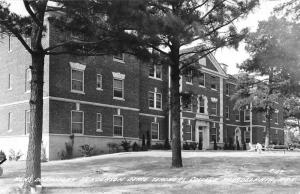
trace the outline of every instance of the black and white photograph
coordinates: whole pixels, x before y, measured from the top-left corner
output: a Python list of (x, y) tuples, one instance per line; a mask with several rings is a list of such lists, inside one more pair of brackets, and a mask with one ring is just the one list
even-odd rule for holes
[(207, 194), (300, 194), (300, 0), (0, 0), (0, 194)]

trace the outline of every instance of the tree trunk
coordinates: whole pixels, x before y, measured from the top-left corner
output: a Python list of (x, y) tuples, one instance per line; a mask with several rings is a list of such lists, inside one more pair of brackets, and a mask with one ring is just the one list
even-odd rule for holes
[[(270, 133), (271, 119), (271, 115), (269, 115), (267, 118), (266, 134), (265, 137), (265, 147), (266, 149), (269, 145), (270, 139)], [(271, 113), (267, 113), (269, 114)]]
[(32, 75), (31, 86), (30, 109), (30, 119), (29, 140), (26, 164), (26, 171), (25, 176), (24, 189), (28, 191), (33, 186), (41, 184), (41, 150), (42, 136), (43, 114), (43, 94), (44, 72), (44, 54), (40, 53), (41, 54), (37, 53), (32, 55), (32, 64), (31, 69)]
[(180, 94), (179, 89), (180, 85), (179, 84), (180, 78), (180, 74), (179, 65), (174, 65), (172, 66), (171, 67), (171, 117), (172, 137), (172, 167), (177, 168), (183, 167), (182, 163), (181, 148), (181, 143), (180, 114)]

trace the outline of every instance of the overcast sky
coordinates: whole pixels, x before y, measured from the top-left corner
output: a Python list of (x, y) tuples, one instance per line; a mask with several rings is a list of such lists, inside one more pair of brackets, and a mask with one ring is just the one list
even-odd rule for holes
[[(286, 0), (260, 0), (261, 3), (260, 6), (255, 9), (247, 18), (238, 20), (235, 25), (240, 29), (244, 28), (245, 27), (249, 27), (251, 31), (255, 31), (257, 27), (259, 21), (264, 20), (268, 20), (266, 19), (270, 16), (273, 9), (278, 3), (282, 3)], [(218, 50), (215, 54), (216, 59), (221, 63), (224, 63), (228, 65), (228, 73), (234, 74), (238, 73), (238, 69), (236, 68), (236, 64), (243, 62), (243, 61), (250, 56), (247, 53), (244, 49), (245, 44), (241, 43), (239, 48), (238, 50), (225, 48)], [(25, 13), (26, 13), (22, 0), (5, 0), (11, 4), (11, 10), (20, 14)]]

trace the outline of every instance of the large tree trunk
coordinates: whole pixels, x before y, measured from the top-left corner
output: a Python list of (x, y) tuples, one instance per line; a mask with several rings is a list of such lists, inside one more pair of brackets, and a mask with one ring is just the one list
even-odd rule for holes
[(266, 129), (265, 142), (265, 147), (266, 149), (269, 145), (270, 139), (270, 135), (271, 119), (272, 115), (270, 111), (270, 107), (267, 108), (267, 114), (266, 112), (267, 118), (266, 117), (267, 121)]
[(29, 134), (29, 140), (27, 156), (26, 164), (26, 168), (24, 188), (28, 191), (30, 187), (41, 184), (41, 150), (42, 136), (43, 114), (43, 94), (44, 72), (44, 54), (40, 53), (41, 54), (32, 54), (32, 64), (31, 69), (32, 75), (31, 86), (30, 109), (30, 125), (31, 123)]
[(174, 65), (172, 66), (171, 67), (171, 112), (172, 142), (172, 167), (179, 168), (183, 166), (182, 164), (181, 147), (180, 116), (180, 94), (179, 90), (180, 86), (179, 84), (180, 78), (180, 74), (179, 65)]

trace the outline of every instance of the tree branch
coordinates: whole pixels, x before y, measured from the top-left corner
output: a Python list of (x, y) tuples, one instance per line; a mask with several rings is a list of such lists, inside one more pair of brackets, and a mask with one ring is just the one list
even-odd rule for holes
[(30, 2), (29, 4), (28, 0), (23, 0), (24, 5), (27, 11), (35, 23), (39, 26), (43, 26), (42, 22), (39, 21), (39, 20), (33, 12), (30, 6)]

